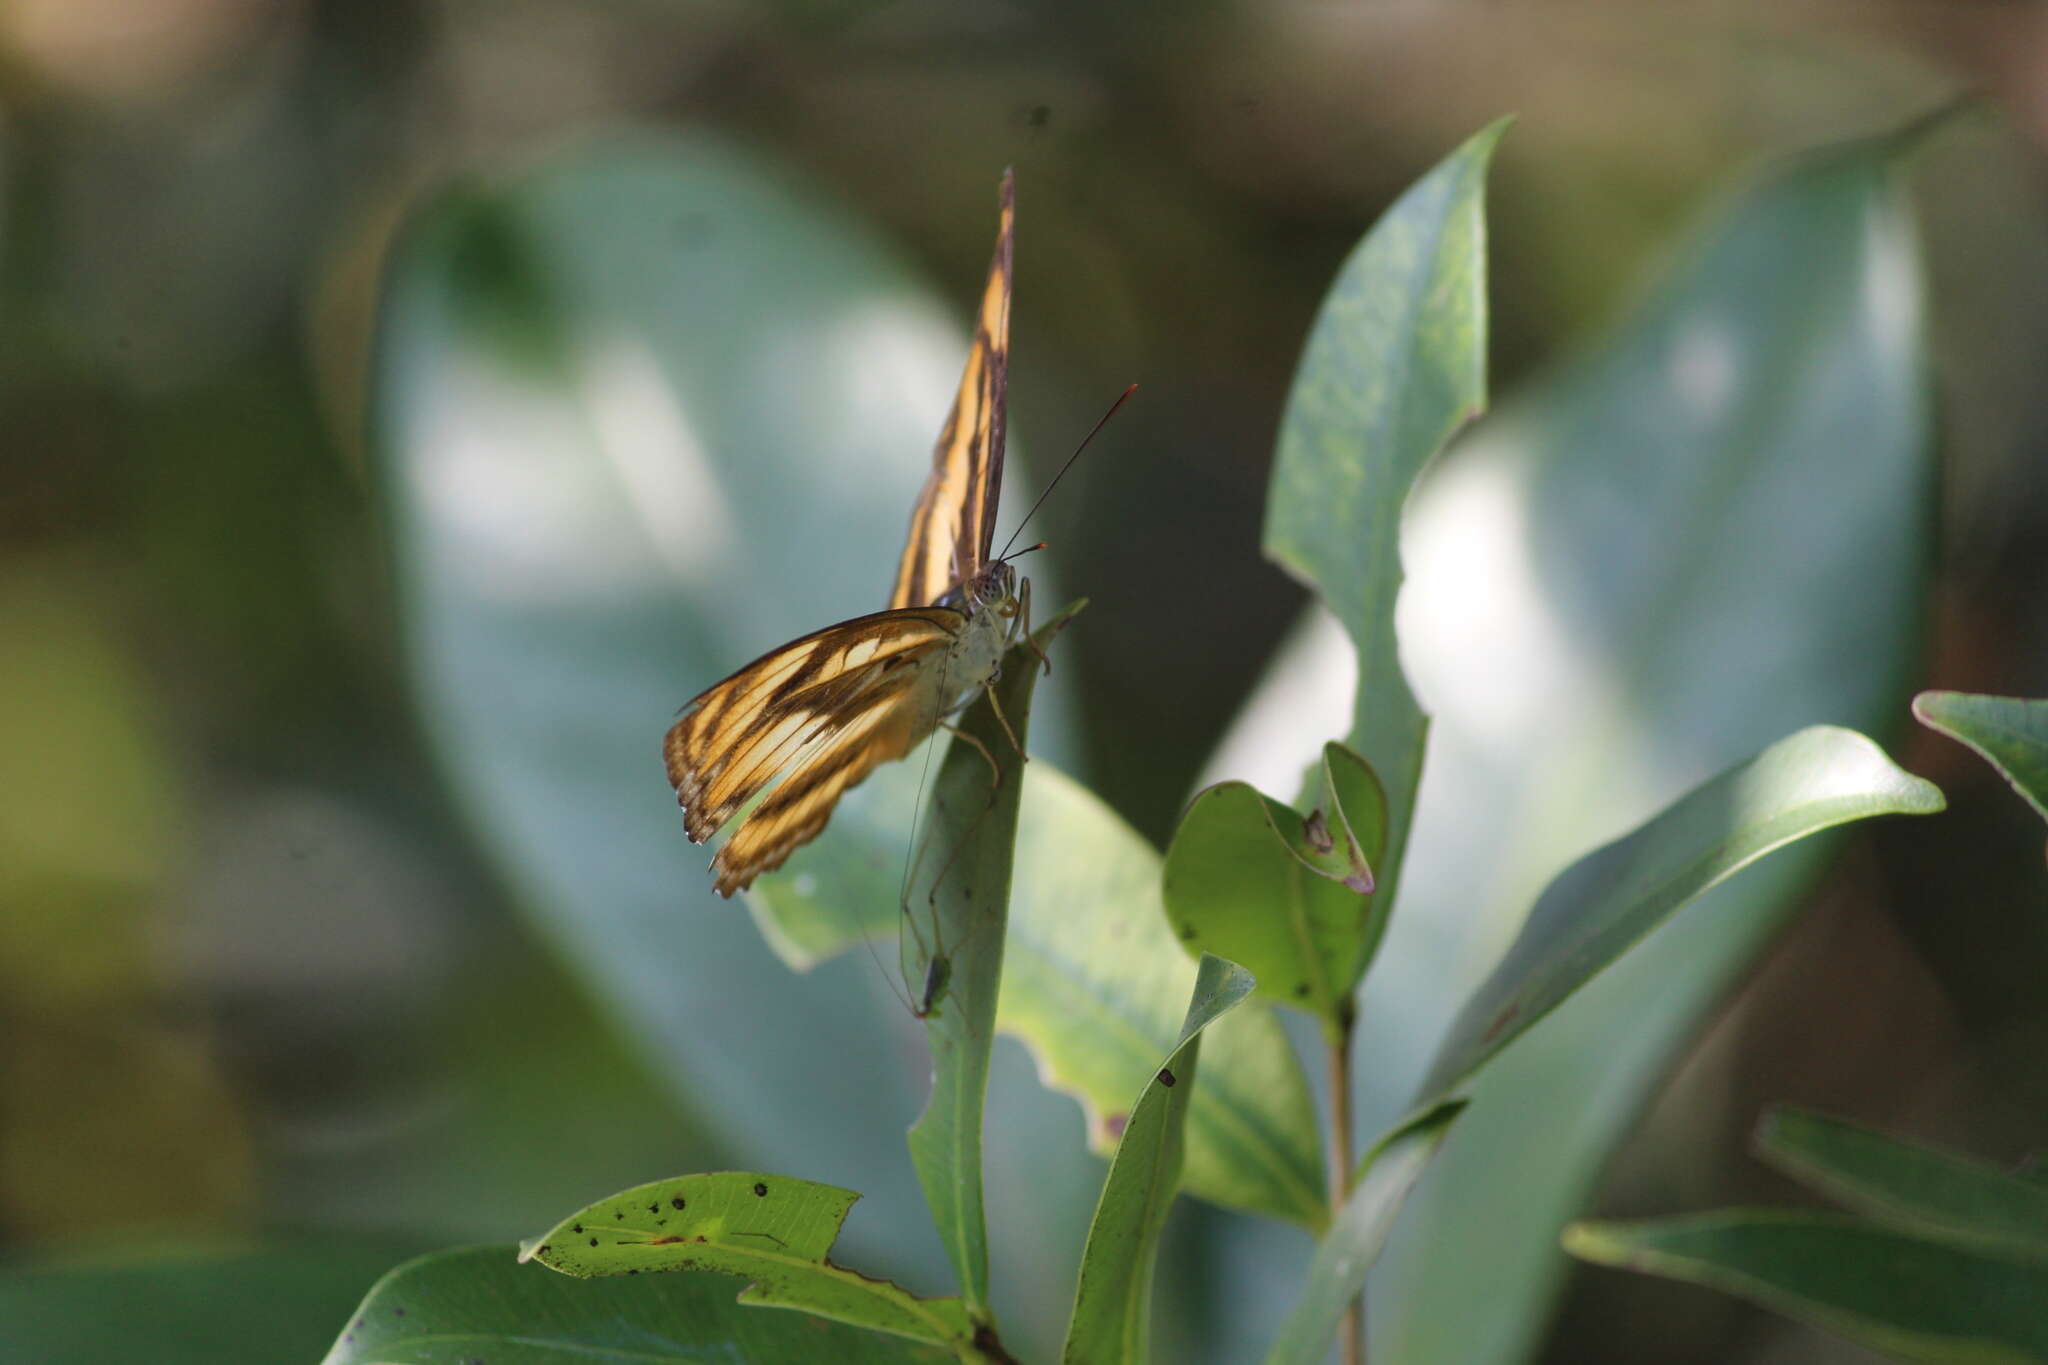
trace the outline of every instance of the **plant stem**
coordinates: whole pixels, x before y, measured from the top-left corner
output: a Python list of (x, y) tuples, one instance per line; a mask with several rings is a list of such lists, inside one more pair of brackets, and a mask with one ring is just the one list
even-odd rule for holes
[[(1334, 1217), (1347, 1201), (1351, 1193), (1353, 1160), (1353, 1123), (1350, 1078), (1355, 1009), (1350, 999), (1343, 1002), (1335, 1028), (1331, 1032), (1328, 1054), (1328, 1081), (1330, 1117), (1328, 1164), (1331, 1211)], [(1338, 1329), (1341, 1365), (1366, 1365), (1365, 1302), (1362, 1294), (1349, 1305)]]

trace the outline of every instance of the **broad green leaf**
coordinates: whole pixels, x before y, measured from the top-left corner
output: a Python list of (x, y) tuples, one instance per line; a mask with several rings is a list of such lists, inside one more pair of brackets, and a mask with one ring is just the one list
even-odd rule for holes
[(1904, 1230), (2008, 1243), (2048, 1253), (2048, 1188), (1983, 1163), (1942, 1149), (1896, 1139), (1844, 1121), (1783, 1107), (1766, 1116), (1757, 1136), (1757, 1150), (1766, 1160), (1831, 1197)]
[[(1915, 241), (1894, 189), (1897, 139), (1880, 138), (1825, 149), (1780, 166), (1725, 205), (1646, 299), (1604, 340), (1483, 421), (1419, 486), (1406, 514), (1400, 657), (1433, 719), (1425, 782), (1395, 912), (1361, 1002), (1356, 1080), (1361, 1128), (1389, 1125), (1405, 1112), (1459, 1007), (1514, 939), (1543, 886), (1586, 851), (1619, 837), (1713, 774), (1806, 726), (1830, 722), (1878, 734), (1900, 714), (1928, 554), (1929, 416)], [(1786, 848), (1690, 906), (1485, 1070), (1458, 1141), (1423, 1180), (1371, 1286), (1374, 1357), (1414, 1365), (1513, 1365), (1538, 1341), (1565, 1268), (1555, 1230), (1583, 1208), (1613, 1149), (1680, 1048), (1782, 925), (1834, 840)], [(1343, 677), (1350, 651), (1338, 627), (1322, 625), (1258, 693), (1228, 751), (1264, 757), (1223, 772), (1271, 787), (1295, 774), (1343, 719), (1300, 702), (1322, 669)], [(1247, 1237), (1215, 1252), (1269, 1263), (1286, 1253), (1276, 1240)], [(1391, 789), (1397, 777), (1366, 747)]]
[(517, 1262), (513, 1247), (491, 1246), (436, 1253), (397, 1267), (374, 1286), (326, 1357), (323, 1365), (439, 1365), (467, 1361), (514, 1365), (763, 1365), (812, 1360), (858, 1365), (934, 1365), (957, 1358), (951, 1352), (801, 1314), (767, 1313), (739, 1306), (728, 1276), (700, 1273), (580, 1281)]
[(1256, 982), (1242, 967), (1207, 954), (1201, 960), (1178, 1045), (1140, 1093), (1119, 1142), (1090, 1226), (1062, 1360), (1071, 1365), (1148, 1365), (1152, 1286), (1159, 1239), (1179, 1185), (1184, 1153), (1184, 1130), (1192, 1095), (1198, 1091), (1197, 1071), (1202, 1031), (1253, 993)]
[(1407, 1195), (1465, 1107), (1463, 1099), (1439, 1103), (1382, 1139), (1361, 1163), (1352, 1192), (1318, 1246), (1300, 1296), (1267, 1358), (1268, 1365), (1322, 1365), (1340, 1321), (1350, 1304), (1360, 1295)]
[[(1127, 1102), (1173, 1044), (1196, 967), (1171, 932), (1161, 904), (1161, 860), (1158, 852), (1089, 791), (1036, 757), (1025, 766), (1002, 988), (995, 1025), (1030, 1048), (1045, 1084), (1082, 1102), (1090, 1145), (1105, 1156), (1114, 1150)], [(1256, 1001), (1220, 1022), (1206, 1044), (1203, 1087), (1194, 1099), (1188, 1123), (1184, 1189), (1200, 1198), (1314, 1228), (1327, 1216), (1315, 1106), (1298, 1058), (1273, 1012)], [(872, 893), (888, 906), (889, 921), (861, 929), (867, 910), (824, 881), (806, 889), (812, 925), (828, 926), (815, 941), (838, 951), (895, 930), (900, 880)]]
[[(1035, 760), (1027, 770), (998, 1027), (1029, 1047), (1046, 1084), (1078, 1099), (1086, 1112), (1091, 1146), (1112, 1152), (1129, 1116), (1125, 1107), (1173, 1046), (1197, 971), (1169, 930), (1160, 900), (1161, 860), (1157, 852), (1086, 790), (1046, 764)], [(1184, 1189), (1213, 1202), (1318, 1229), (1328, 1216), (1313, 1102), (1297, 1056), (1273, 1012), (1254, 1001), (1217, 1022), (1205, 1036), (1202, 1077), (1187, 1117)]]
[(1011, 648), (1002, 662), (1002, 676), (966, 711), (934, 781), (904, 903), (910, 931), (899, 936), (904, 980), (919, 999), (932, 1059), (933, 1079), (928, 1105), (908, 1134), (910, 1153), (942, 1241), (954, 1265), (969, 1313), (979, 1322), (988, 1322), (988, 1251), (982, 1169), (984, 1107), (1004, 953), (1013, 850), (1025, 760), (1011, 745), (1028, 742), (1028, 714), (1044, 651), (1081, 604), (1057, 614), (1029, 640)]
[[(394, 251), (375, 365), (372, 443), (387, 505), (407, 659), (421, 715), (456, 802), (505, 885), (717, 1141), (748, 1162), (862, 1184), (876, 1204), (848, 1233), (864, 1259), (898, 1273), (944, 1273), (901, 1142), (926, 1089), (913, 1026), (869, 960), (795, 981), (739, 909), (710, 892), (706, 852), (687, 843), (659, 762), (660, 739), (680, 703), (746, 660), (809, 629), (879, 608), (967, 347), (960, 324), (979, 279), (934, 294), (866, 226), (751, 155), (706, 136), (638, 135), (589, 142), (529, 173), (447, 195), (425, 209)], [(882, 908), (896, 915), (921, 753), (853, 792), (812, 851), (834, 844), (865, 808), (889, 834)], [(1059, 752), (1055, 677), (1038, 700), (1035, 744)], [(1025, 1267), (1048, 1303), (1065, 1296), (1064, 1276)]]
[(1557, 877), (1537, 901), (1514, 944), (1460, 1013), (1422, 1090), (1433, 1099), (1469, 1075), (1600, 973), (1676, 910), (1751, 863), (1780, 847), (1841, 823), (1888, 814), (1930, 814), (1944, 808), (1940, 790), (1895, 766), (1875, 743), (1852, 731), (1822, 726), (1801, 731), (1700, 786), (1633, 832), (1581, 858)]
[(1988, 1251), (1929, 1240), (1831, 1215), (1772, 1210), (1732, 1210), (1705, 1215), (1634, 1223), (1585, 1222), (1567, 1227), (1563, 1245), (1573, 1254), (1590, 1261), (1691, 1282), (1736, 1295), (1899, 1359), (1939, 1365), (2027, 1365), (2048, 1360), (2048, 1260), (1997, 1257)]
[(13, 1269), (0, 1274), (0, 1338), (7, 1358), (37, 1365), (95, 1365), (137, 1358), (138, 1343), (146, 1343), (150, 1365), (218, 1365), (223, 1361), (300, 1361), (313, 1359), (332, 1338), (335, 1325), (360, 1298), (363, 1287), (405, 1253), (386, 1243), (326, 1240), (270, 1246), (254, 1253), (180, 1255), (127, 1264)]
[(2019, 699), (1929, 690), (1916, 696), (1912, 711), (1924, 724), (1969, 746), (1991, 763), (2038, 813), (2048, 820), (2048, 700)]
[(748, 1279), (740, 1303), (799, 1309), (822, 1317), (955, 1348), (971, 1340), (974, 1330), (959, 1299), (918, 1299), (896, 1285), (835, 1266), (826, 1258), (853, 1203), (861, 1197), (856, 1192), (788, 1177), (754, 1172), (720, 1172), (684, 1176), (642, 1185), (594, 1203), (521, 1246), (519, 1257), (578, 1278), (674, 1271), (709, 1271)]
[(1383, 923), (1382, 900), (1371, 895), (1372, 868), (1385, 849), (1385, 796), (1369, 765), (1341, 744), (1326, 745), (1319, 771), (1319, 805), (1307, 816), (1241, 782), (1224, 782), (1199, 794), (1180, 822), (1166, 857), (1162, 888), (1168, 919), (1188, 951), (1210, 951), (1242, 963), (1260, 980), (1263, 999), (1309, 1011), (1333, 1030), (1340, 1027)]
[(1311, 331), (1284, 411), (1267, 507), (1263, 544), (1267, 556), (1313, 588), (1347, 629), (1358, 658), (1358, 685), (1348, 743), (1368, 760), (1386, 786), (1389, 830), (1385, 866), (1374, 868), (1388, 903), (1398, 878), (1422, 764), (1426, 719), (1400, 666), (1392, 610), (1403, 577), (1398, 534), (1402, 509), (1417, 475), (1459, 427), (1485, 408), (1487, 335), (1484, 177), (1506, 122), (1500, 120), (1473, 137), (1408, 191), (1375, 225), (1339, 271)]

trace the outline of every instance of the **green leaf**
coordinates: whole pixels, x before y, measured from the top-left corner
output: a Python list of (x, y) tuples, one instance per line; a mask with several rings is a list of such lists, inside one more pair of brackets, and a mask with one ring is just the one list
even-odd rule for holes
[(2048, 1188), (1972, 1159), (1932, 1147), (1892, 1138), (1842, 1120), (1782, 1107), (1767, 1115), (1756, 1138), (1759, 1154), (1774, 1165), (1837, 1200), (1902, 1229), (1949, 1237), (1977, 1238), (2048, 1253)]
[(1062, 1359), (1069, 1365), (1145, 1365), (1150, 1360), (1149, 1325), (1153, 1279), (1159, 1239), (1179, 1184), (1184, 1154), (1184, 1129), (1193, 1094), (1197, 1092), (1197, 1071), (1202, 1031), (1253, 993), (1256, 982), (1242, 967), (1207, 954), (1201, 960), (1178, 1045), (1140, 1093), (1118, 1146), (1091, 1223)]
[(1913, 701), (1913, 713), (1926, 725), (1969, 746), (1991, 763), (2038, 813), (2048, 820), (2048, 700), (2032, 700), (1936, 691), (1921, 692)]
[(1244, 964), (1260, 980), (1264, 999), (1302, 1009), (1338, 1029), (1384, 923), (1383, 898), (1372, 896), (1372, 868), (1385, 850), (1386, 797), (1369, 765), (1352, 751), (1336, 743), (1326, 745), (1320, 769), (1321, 802), (1308, 817), (1240, 782), (1221, 783), (1199, 794), (1183, 817), (1166, 855), (1162, 891), (1169, 920), (1188, 951), (1211, 951)]
[[(999, 1026), (1030, 1048), (1045, 1084), (1077, 1098), (1086, 1110), (1091, 1145), (1103, 1153), (1113, 1151), (1129, 1116), (1124, 1108), (1173, 1047), (1197, 970), (1168, 929), (1160, 898), (1161, 861), (1157, 852), (1086, 790), (1042, 761), (1027, 769)], [(1290, 1040), (1271, 1010), (1254, 1001), (1218, 1022), (1206, 1035), (1202, 1084), (1192, 1098), (1187, 1120), (1184, 1188), (1203, 1199), (1317, 1229), (1328, 1216), (1313, 1100)]]
[(1744, 1298), (1900, 1359), (1954, 1365), (2023, 1365), (2048, 1359), (2048, 1261), (2013, 1259), (1828, 1215), (1771, 1210), (1733, 1210), (1705, 1215), (1637, 1223), (1577, 1223), (1566, 1229), (1563, 1245), (1572, 1254), (1593, 1262), (1696, 1283)]
[(968, 1311), (977, 1322), (989, 1322), (987, 1237), (983, 1195), (983, 1115), (1003, 961), (1014, 844), (1025, 760), (1011, 745), (1028, 742), (1028, 713), (1044, 650), (1083, 604), (1075, 603), (1005, 655), (1001, 676), (964, 714), (933, 785), (905, 904), (912, 931), (899, 937), (904, 979), (918, 995), (932, 1057), (932, 1091), (925, 1110), (909, 1132), (909, 1150), (938, 1230), (959, 1278)]
[(12, 1269), (0, 1275), (0, 1337), (9, 1359), (44, 1365), (95, 1365), (136, 1358), (139, 1343), (146, 1343), (150, 1365), (219, 1365), (219, 1361), (309, 1361), (332, 1339), (333, 1327), (360, 1297), (362, 1287), (402, 1254), (388, 1244), (324, 1240), (281, 1244), (247, 1254), (198, 1254), (109, 1266)]
[(1397, 880), (1422, 764), (1426, 720), (1399, 662), (1392, 610), (1402, 577), (1398, 530), (1408, 492), (1425, 463), (1485, 406), (1487, 334), (1484, 180), (1504, 119), (1479, 132), (1404, 194), (1352, 252), (1326, 296), (1302, 356), (1283, 415), (1264, 529), (1265, 554), (1311, 587), (1344, 625), (1358, 654), (1358, 684), (1349, 744), (1369, 761), (1387, 787), (1389, 830), (1385, 864), (1375, 870), (1388, 903)]
[(519, 1257), (579, 1278), (697, 1269), (749, 1279), (739, 1303), (792, 1308), (870, 1329), (957, 1348), (971, 1340), (974, 1330), (959, 1299), (918, 1299), (896, 1285), (841, 1268), (825, 1259), (858, 1193), (827, 1185), (757, 1172), (718, 1172), (683, 1176), (638, 1186), (590, 1205), (520, 1247)]
[[(1113, 1153), (1129, 1100), (1173, 1044), (1196, 969), (1170, 929), (1161, 903), (1160, 855), (1094, 795), (1042, 759), (1025, 764), (997, 1028), (1030, 1048), (1045, 1084), (1080, 1101), (1087, 1115), (1089, 1143), (1099, 1153)], [(1311, 1092), (1297, 1056), (1271, 1009), (1256, 1001), (1220, 1022), (1206, 1044), (1204, 1085), (1194, 1099), (1188, 1122), (1184, 1189), (1200, 1198), (1316, 1229), (1327, 1218), (1322, 1159)], [(810, 920), (834, 951), (859, 944), (866, 910), (845, 893), (858, 880), (807, 887)], [(888, 905), (890, 920), (864, 931), (874, 936), (893, 931), (900, 898), (894, 882), (871, 893)], [(873, 857), (902, 859), (899, 831), (888, 854), (877, 834)]]
[[(1896, 141), (1882, 137), (1801, 156), (1731, 199), (1620, 327), (1481, 423), (1418, 487), (1404, 519), (1400, 657), (1433, 718), (1425, 783), (1395, 911), (1360, 1005), (1356, 1090), (1361, 1129), (1387, 1126), (1407, 1110), (1458, 1009), (1513, 940), (1544, 885), (1585, 851), (1617, 838), (1711, 775), (1806, 726), (1826, 722), (1877, 733), (1896, 721), (1919, 641), (1932, 483), (1919, 264), (1894, 181)], [(1419, 1187), (1371, 1287), (1374, 1356), (1408, 1365), (1512, 1365), (1535, 1346), (1567, 1267), (1555, 1230), (1583, 1208), (1612, 1151), (1671, 1062), (1786, 921), (1835, 840), (1823, 837), (1782, 851), (1701, 898), (1487, 1068), (1456, 1142)], [(1290, 780), (1341, 720), (1301, 704), (1299, 692), (1348, 655), (1341, 629), (1327, 624), (1255, 698), (1228, 750), (1258, 758), (1223, 772), (1270, 788)], [(1216, 1254), (1270, 1262), (1282, 1248), (1248, 1236)], [(1398, 776), (1366, 746), (1391, 793)]]
[[(685, 840), (658, 753), (678, 704), (746, 659), (813, 628), (879, 607), (968, 346), (959, 323), (978, 280), (936, 295), (865, 224), (754, 156), (707, 136), (639, 135), (592, 141), (517, 178), (474, 186), (427, 207), (394, 251), (375, 364), (373, 448), (386, 502), (407, 660), (422, 720), (458, 806), (504, 885), (718, 1144), (755, 1165), (860, 1176), (874, 1203), (848, 1237), (896, 1273), (944, 1273), (901, 1142), (928, 1083), (901, 1009), (865, 966), (794, 982), (741, 911), (710, 892), (705, 852)], [(866, 808), (887, 837), (879, 907), (894, 923), (921, 754), (852, 792), (812, 851), (837, 843)], [(1039, 695), (1035, 744), (1059, 752), (1057, 677)], [(1046, 1297), (1065, 1295), (1064, 1273), (1024, 1267)]]
[(1683, 905), (1775, 849), (1841, 823), (1882, 815), (1935, 813), (1945, 805), (1938, 788), (1900, 769), (1867, 737), (1835, 727), (1813, 727), (1786, 738), (1752, 759), (1701, 785), (1630, 834), (1581, 858), (1546, 887), (1508, 953), (1461, 1011), (1422, 1090), (1433, 1099), (1469, 1075), (1592, 979)]
[(1462, 1099), (1440, 1103), (1384, 1137), (1364, 1159), (1355, 1179), (1353, 1191), (1317, 1248), (1300, 1297), (1267, 1358), (1268, 1365), (1322, 1365), (1343, 1314), (1362, 1291), (1407, 1196), (1466, 1105)]
[(483, 1361), (495, 1365), (693, 1365), (712, 1360), (740, 1365), (779, 1365), (798, 1360), (841, 1361), (848, 1365), (933, 1365), (956, 1358), (953, 1353), (803, 1315), (751, 1311), (737, 1306), (729, 1277), (694, 1273), (583, 1282), (518, 1263), (512, 1248), (492, 1246), (436, 1253), (396, 1268), (374, 1286), (326, 1357), (323, 1365), (446, 1365), (450, 1362)]

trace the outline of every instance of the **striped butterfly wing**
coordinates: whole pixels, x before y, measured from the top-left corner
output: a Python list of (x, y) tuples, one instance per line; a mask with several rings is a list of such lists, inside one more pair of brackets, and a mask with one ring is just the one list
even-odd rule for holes
[(954, 402), (934, 450), (933, 468), (916, 503), (889, 606), (899, 608), (933, 604), (956, 585), (967, 583), (989, 563), (1004, 462), (1014, 206), (1012, 176), (1006, 171), (1001, 183), (999, 227), (994, 255), (977, 316), (973, 342)]
[(924, 607), (875, 613), (831, 626), (771, 651), (696, 697), (666, 736), (663, 753), (691, 841), (703, 843), (754, 802), (713, 861), (715, 888), (722, 897), (745, 888), (823, 830), (839, 797), (882, 764), (902, 757), (935, 728), (943, 702), (944, 664), (966, 618), (948, 608)]
[(967, 603), (971, 615), (936, 604), (958, 585), (1010, 594), (1007, 566), (989, 566), (1003, 464), (1014, 206), (1011, 175), (1000, 185), (1000, 218), (995, 254), (976, 319), (974, 339), (951, 412), (934, 451), (933, 467), (914, 510), (888, 610), (834, 625), (772, 651), (696, 697), (666, 736), (663, 752), (691, 840), (703, 843), (738, 817), (737, 827), (712, 860), (716, 890), (726, 897), (774, 869), (824, 828), (839, 797), (883, 763), (901, 758), (933, 731), (943, 709), (960, 690), (985, 682), (1007, 632), (977, 601)]

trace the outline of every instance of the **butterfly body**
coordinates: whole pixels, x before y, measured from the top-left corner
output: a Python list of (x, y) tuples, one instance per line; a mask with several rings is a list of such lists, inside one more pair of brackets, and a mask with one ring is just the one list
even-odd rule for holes
[(985, 688), (1028, 614), (1029, 591), (1009, 563), (990, 556), (1003, 465), (1013, 210), (1010, 179), (1003, 177), (997, 246), (964, 373), (917, 504), (887, 610), (843, 621), (773, 650), (693, 698), (664, 739), (664, 757), (690, 839), (702, 843), (737, 818), (738, 826), (713, 858), (714, 887), (724, 897), (745, 888), (823, 830), (840, 796), (885, 762), (901, 758), (936, 731), (945, 716)]

